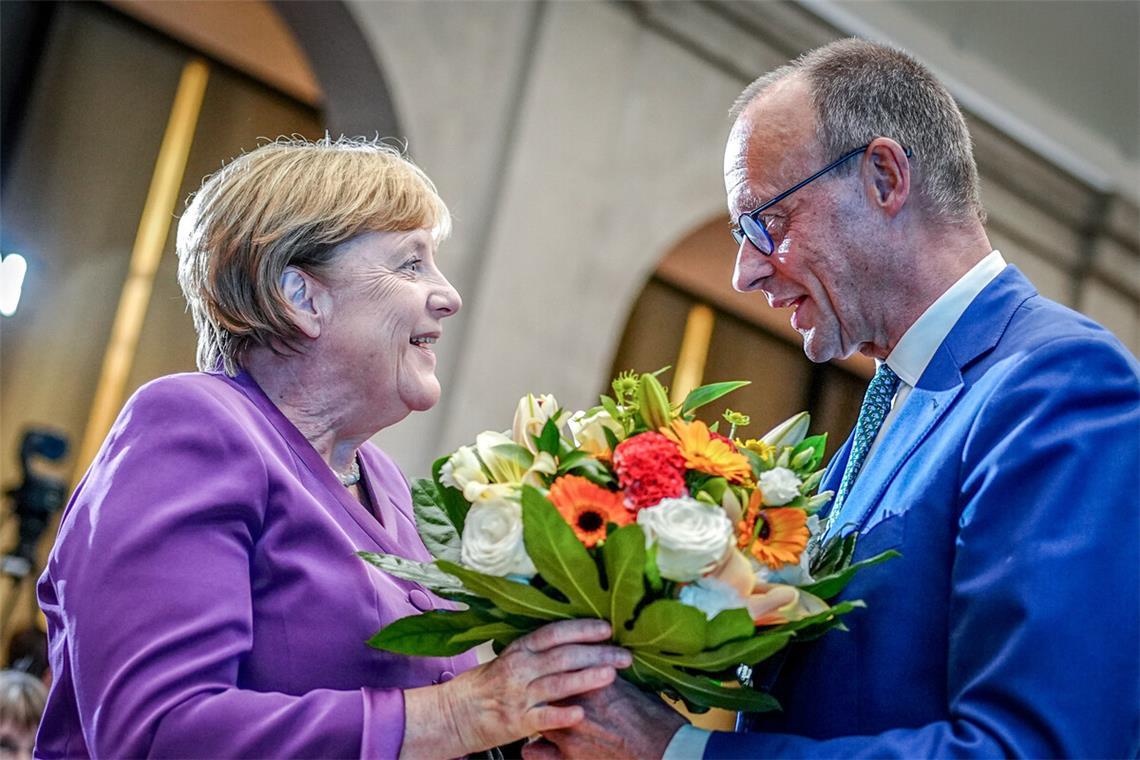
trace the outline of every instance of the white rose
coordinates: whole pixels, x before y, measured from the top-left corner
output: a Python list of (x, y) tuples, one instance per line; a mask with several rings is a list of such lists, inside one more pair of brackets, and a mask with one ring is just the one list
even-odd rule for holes
[(604, 431), (608, 428), (619, 441), (624, 437), (624, 431), (621, 425), (616, 421), (603, 409), (589, 416), (582, 412), (578, 412), (569, 419), (568, 424), (577, 448), (595, 456), (608, 452), (610, 447)]
[(485, 490), (480, 500), (468, 511), (462, 536), (461, 561), (464, 566), (485, 574), (501, 577), (509, 575), (533, 576), (537, 571), (526, 552), (523, 537), (521, 504), (503, 496), (504, 492), (493, 485)]
[(763, 504), (770, 506), (781, 506), (787, 504), (798, 496), (802, 482), (791, 470), (781, 467), (777, 467), (760, 474), (758, 484), (763, 496)]
[(732, 546), (733, 524), (722, 509), (690, 498), (671, 498), (660, 501), (657, 505), (640, 510), (636, 520), (646, 534), (647, 545), (657, 541), (657, 565), (662, 577), (681, 582), (693, 581), (710, 571), (720, 563)]
[(557, 402), (553, 395), (545, 394), (536, 397), (532, 394), (527, 394), (518, 403), (512, 427), (512, 437), (514, 442), (528, 449), (532, 454), (537, 452), (537, 448), (534, 442), (534, 438), (540, 435), (547, 421), (553, 417), (556, 425), (560, 423), (562, 415)]
[[(442, 467), (440, 473), (440, 480), (443, 485), (455, 488), (464, 493), (470, 483), (475, 486), (488, 484), (487, 477), (472, 447), (464, 446), (457, 450)], [(474, 497), (468, 499), (473, 501)]]
[(746, 602), (732, 586), (714, 578), (702, 578), (696, 582), (685, 586), (680, 592), (679, 599), (681, 603), (701, 610), (710, 620), (722, 611), (747, 607)]

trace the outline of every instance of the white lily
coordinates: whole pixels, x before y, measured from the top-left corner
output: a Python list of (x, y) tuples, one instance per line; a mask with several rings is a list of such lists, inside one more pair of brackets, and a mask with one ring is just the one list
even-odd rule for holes
[(533, 439), (540, 435), (548, 420), (553, 418), (556, 425), (560, 425), (565, 414), (559, 407), (554, 395), (544, 394), (537, 397), (529, 393), (518, 402), (512, 428), (512, 438), (514, 442), (524, 447), (533, 454), (538, 452)]
[(778, 450), (785, 447), (793, 447), (799, 444), (806, 436), (810, 423), (811, 418), (809, 412), (804, 411), (792, 416), (772, 429), (761, 438), (762, 442), (774, 446)]

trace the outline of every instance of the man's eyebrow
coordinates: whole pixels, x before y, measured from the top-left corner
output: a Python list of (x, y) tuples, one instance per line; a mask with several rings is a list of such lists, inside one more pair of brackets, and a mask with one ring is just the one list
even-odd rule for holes
[(745, 192), (740, 194), (739, 202), (742, 204), (744, 212), (750, 211), (759, 207), (763, 202), (758, 200), (748, 192)]

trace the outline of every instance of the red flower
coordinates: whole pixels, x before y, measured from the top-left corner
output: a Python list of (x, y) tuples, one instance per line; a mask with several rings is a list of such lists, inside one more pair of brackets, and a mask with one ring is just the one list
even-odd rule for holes
[(634, 512), (657, 503), (662, 499), (682, 496), (685, 492), (684, 476), (685, 461), (676, 444), (660, 433), (654, 432), (645, 432), (627, 439), (616, 447), (613, 454), (613, 464), (620, 484), (625, 493), (627, 508)]

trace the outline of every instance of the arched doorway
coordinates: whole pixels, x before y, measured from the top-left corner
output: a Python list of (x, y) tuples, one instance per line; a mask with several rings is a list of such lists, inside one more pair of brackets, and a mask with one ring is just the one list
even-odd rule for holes
[(614, 374), (625, 369), (654, 370), (667, 365), (675, 368), (664, 377), (670, 384), (687, 381), (692, 384), (741, 379), (753, 382), (708, 408), (705, 418), (711, 422), (729, 408), (751, 414), (752, 424), (742, 434), (758, 436), (783, 419), (805, 408), (812, 413), (814, 431), (829, 432), (829, 456), (843, 441), (855, 422), (865, 386), (874, 369), (872, 361), (859, 355), (846, 360), (816, 365), (804, 356), (799, 335), (789, 326), (787, 313), (770, 308), (760, 293), (739, 294), (730, 287), (736, 251), (723, 219), (717, 218), (694, 228), (666, 253), (633, 305), (613, 362)]

